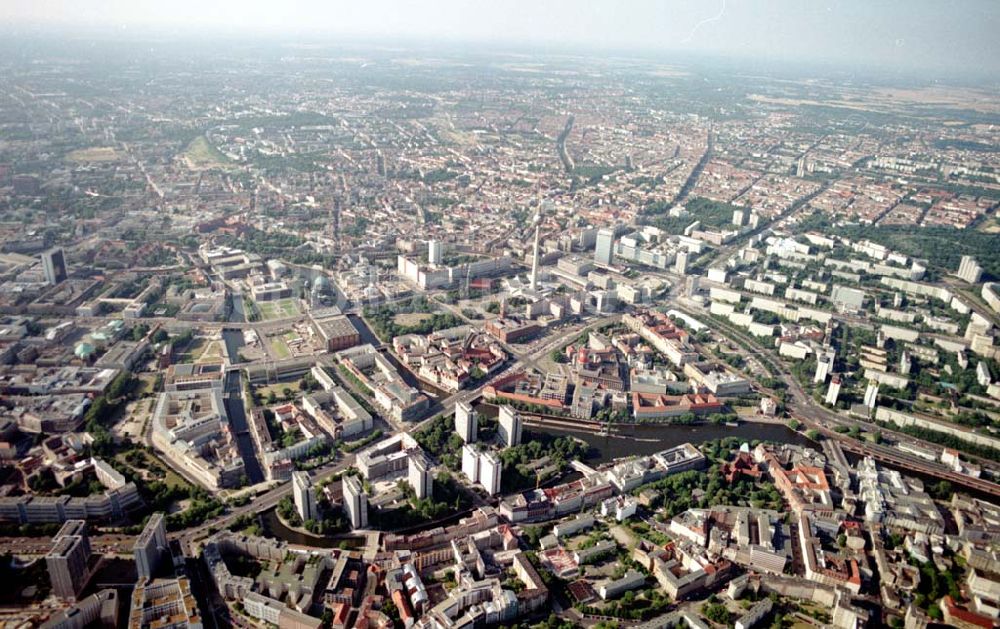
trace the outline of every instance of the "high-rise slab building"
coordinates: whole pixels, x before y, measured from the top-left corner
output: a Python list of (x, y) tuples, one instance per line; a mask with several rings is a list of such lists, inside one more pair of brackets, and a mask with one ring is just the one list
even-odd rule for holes
[(469, 402), (461, 401), (455, 405), (455, 430), (465, 443), (472, 443), (477, 440), (478, 424), (478, 418), (476, 413), (472, 406)]
[(364, 491), (361, 481), (357, 476), (344, 476), (342, 481), (343, 489), (343, 499), (344, 509), (353, 528), (358, 529), (367, 528), (368, 524), (367, 501), (367, 496)]
[(67, 279), (68, 276), (65, 261), (65, 256), (62, 248), (56, 247), (43, 253), (41, 259), (42, 259), (43, 271), (47, 282), (53, 285), (58, 284)]
[(136, 564), (137, 573), (140, 578), (152, 578), (155, 574), (162, 557), (168, 547), (163, 513), (154, 513), (149, 520), (133, 546), (133, 552)]
[(82, 520), (67, 520), (53, 539), (54, 544), (52, 549), (46, 556), (46, 566), (50, 579), (53, 594), (60, 598), (73, 602), (89, 580), (89, 560), (91, 551), (86, 522)]
[(841, 382), (839, 378), (835, 376), (831, 380), (825, 399), (826, 404), (832, 406), (836, 406), (839, 396), (841, 386)]
[(308, 473), (303, 471), (297, 471), (292, 473), (292, 482), (293, 498), (297, 512), (302, 521), (313, 520), (318, 519), (318, 515), (314, 487)]
[(681, 250), (676, 253), (674, 268), (675, 273), (682, 275), (686, 275), (688, 267), (689, 255), (688, 250)]
[(612, 261), (614, 237), (614, 230), (610, 228), (601, 228), (597, 233), (594, 259), (596, 263), (610, 265)]
[(470, 482), (475, 483), (479, 481), (479, 453), (476, 447), (471, 444), (465, 444), (462, 448), (462, 472), (468, 478)]
[(980, 281), (982, 274), (982, 268), (972, 256), (966, 255), (961, 258), (957, 276), (964, 281), (970, 283), (976, 283)]
[(499, 414), (499, 434), (507, 448), (521, 444), (523, 425), (522, 418), (516, 409), (510, 406), (505, 405), (500, 407)]
[(874, 409), (876, 405), (879, 391), (879, 384), (875, 381), (869, 381), (864, 397), (864, 405), (870, 409)]
[(479, 481), (488, 494), (492, 496), (500, 493), (501, 481), (501, 472), (502, 464), (499, 458), (494, 454), (490, 452), (482, 452), (479, 456)]
[(417, 499), (423, 499), (433, 496), (433, 476), (429, 465), (425, 457), (419, 452), (411, 452), (409, 456), (407, 477), (409, 485), (411, 486)]
[(443, 260), (443, 250), (442, 243), (437, 240), (432, 240), (428, 242), (428, 260), (431, 265), (441, 265)]

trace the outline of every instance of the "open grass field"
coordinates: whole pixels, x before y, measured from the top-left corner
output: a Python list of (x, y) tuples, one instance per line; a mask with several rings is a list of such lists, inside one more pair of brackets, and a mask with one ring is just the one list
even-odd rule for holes
[(213, 363), (224, 359), (225, 355), (225, 348), (223, 342), (219, 340), (202, 337), (197, 337), (191, 341), (184, 353), (179, 355), (177, 361), (179, 363)]
[(291, 356), (291, 352), (288, 346), (282, 337), (278, 336), (279, 337), (273, 337), (270, 341), (270, 345), (275, 357), (280, 360), (288, 358)]
[(260, 312), (262, 320), (266, 321), (283, 318), (298, 316), (301, 312), (295, 299), (290, 298), (269, 302), (256, 302), (256, 305)]
[(86, 162), (106, 162), (117, 161), (120, 157), (113, 147), (92, 147), (91, 148), (79, 149), (70, 152), (65, 156), (66, 161), (79, 163)]
[(226, 168), (232, 167), (231, 161), (220, 151), (210, 143), (206, 137), (203, 135), (197, 137), (189, 143), (184, 152), (183, 156), (190, 168), (195, 169)]
[(420, 324), (432, 318), (434, 316), (429, 313), (401, 313), (396, 315), (393, 320), (395, 324), (402, 326), (411, 326)]

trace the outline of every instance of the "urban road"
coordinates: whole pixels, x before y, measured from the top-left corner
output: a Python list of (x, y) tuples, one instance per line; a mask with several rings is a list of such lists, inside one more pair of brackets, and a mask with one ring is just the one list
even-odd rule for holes
[[(907, 455), (897, 449), (881, 445), (861, 442), (847, 435), (839, 433), (831, 428), (841, 426), (849, 428), (859, 426), (879, 431), (901, 443), (924, 443), (907, 435), (882, 428), (871, 423), (842, 416), (819, 405), (807, 394), (795, 377), (774, 361), (768, 361), (770, 366), (777, 371), (775, 375), (784, 382), (790, 395), (785, 407), (791, 416), (803, 422), (807, 427), (819, 430), (826, 438), (837, 440), (844, 449), (857, 454), (871, 456), (876, 460), (900, 468), (942, 479), (993, 496), (1000, 496), (1000, 485), (987, 480), (958, 473), (940, 465)], [(752, 339), (724, 323), (717, 323), (727, 334), (747, 346), (757, 355), (771, 357), (769, 353)], [(700, 315), (678, 305), (679, 310), (694, 317)], [(757, 386), (763, 389), (767, 389), (751, 376)], [(991, 467), (993, 462), (979, 460)]]

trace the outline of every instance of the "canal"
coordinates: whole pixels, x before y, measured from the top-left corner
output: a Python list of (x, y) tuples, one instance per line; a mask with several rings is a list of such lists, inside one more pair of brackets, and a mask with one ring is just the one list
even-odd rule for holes
[(224, 402), (229, 421), (236, 436), (237, 445), (244, 462), (246, 474), (251, 484), (263, 482), (265, 478), (257, 457), (254, 445), (250, 433), (242, 395), (242, 388), (241, 371), (233, 370), (226, 374)]
[(352, 535), (330, 536), (316, 536), (292, 529), (282, 523), (276, 512), (277, 508), (273, 507), (258, 514), (257, 520), (261, 527), (263, 536), (280, 539), (292, 544), (325, 548), (347, 548), (351, 549), (363, 547), (366, 537)]
[(222, 337), (226, 348), (230, 363), (240, 363), (239, 350), (244, 346), (244, 339), (242, 330), (238, 329), (222, 329)]

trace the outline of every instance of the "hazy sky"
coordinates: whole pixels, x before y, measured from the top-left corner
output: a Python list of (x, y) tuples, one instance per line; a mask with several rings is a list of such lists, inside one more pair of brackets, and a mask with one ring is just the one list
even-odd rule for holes
[(926, 69), (932, 73), (972, 73), (995, 81), (1000, 80), (1000, 0), (416, 0), (0, 0), (0, 24), (111, 27), (133, 31), (154, 28), (191, 32), (200, 28), (252, 33), (335, 35), (384, 39), (401, 36), (413, 40), (556, 45), (572, 44), (603, 48), (678, 51), (740, 57), (818, 61), (886, 69)]

